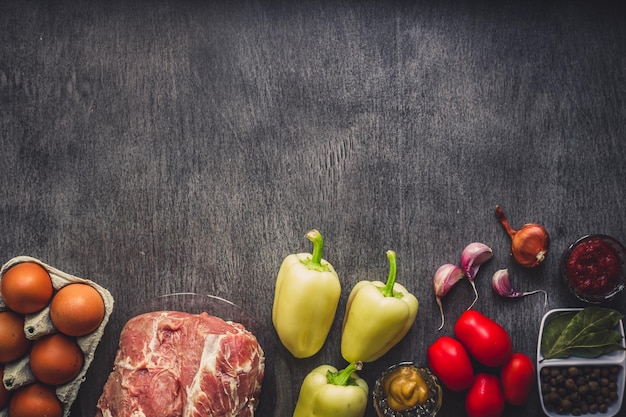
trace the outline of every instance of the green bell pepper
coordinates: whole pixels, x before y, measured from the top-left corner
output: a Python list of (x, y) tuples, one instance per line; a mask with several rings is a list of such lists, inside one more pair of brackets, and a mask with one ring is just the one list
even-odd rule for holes
[(390, 272), (386, 283), (378, 281), (360, 281), (353, 288), (348, 299), (342, 328), (341, 351), (343, 358), (349, 362), (361, 361), (366, 362), (373, 362), (384, 355), (406, 335), (414, 322), (418, 311), (418, 299), (403, 286), (395, 282), (396, 278), (396, 255), (394, 251), (388, 251), (387, 256), (390, 263)]
[(362, 368), (362, 363), (358, 362), (349, 364), (346, 368), (340, 371), (329, 365), (322, 365), (312, 370), (305, 378), (302, 384), (293, 417), (364, 417), (369, 393), (367, 382), (354, 372)]
[(333, 323), (341, 292), (341, 285), (337, 274), (331, 264), (322, 258), (323, 244), (323, 238), (319, 231), (313, 229), (305, 235), (314, 245), (313, 254), (303, 253), (289, 255), (283, 261), (276, 280), (274, 301), (272, 311), (272, 321), (281, 342), (292, 355), (297, 358), (306, 358), (314, 355), (321, 349), (327, 337)]

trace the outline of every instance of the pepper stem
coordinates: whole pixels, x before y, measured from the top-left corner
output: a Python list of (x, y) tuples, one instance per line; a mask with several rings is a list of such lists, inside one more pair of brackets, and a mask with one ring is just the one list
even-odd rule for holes
[(390, 264), (390, 268), (388, 278), (385, 287), (381, 289), (381, 293), (386, 297), (391, 297), (395, 296), (394, 290), (394, 286), (396, 279), (397, 264), (395, 251), (389, 250), (386, 253)]
[(306, 267), (312, 270), (319, 271), (328, 271), (328, 266), (321, 263), (322, 259), (324, 244), (323, 238), (320, 232), (316, 229), (312, 229), (304, 236), (313, 243), (313, 248), (312, 257), (301, 261)]
[(329, 385), (346, 386), (351, 385), (351, 381), (354, 380), (350, 378), (354, 372), (362, 369), (363, 364), (359, 360), (359, 362), (350, 363), (347, 367), (342, 370), (337, 372), (327, 371), (327, 381)]
[(517, 231), (512, 228), (509, 223), (505, 216), (503, 211), (498, 204), (496, 206), (495, 210), (501, 224), (504, 228), (509, 236), (513, 238), (517, 232)]

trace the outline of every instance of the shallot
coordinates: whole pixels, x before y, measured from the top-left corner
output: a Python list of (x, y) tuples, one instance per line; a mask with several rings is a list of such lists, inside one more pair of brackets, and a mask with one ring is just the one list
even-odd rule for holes
[(478, 299), (478, 294), (474, 280), (481, 265), (493, 257), (493, 252), (491, 248), (484, 244), (479, 242), (473, 242), (465, 247), (461, 255), (461, 267), (463, 272), (468, 279), (474, 290), (475, 298), (471, 305), (468, 308), (468, 310), (472, 308)]
[(544, 294), (544, 306), (547, 305), (547, 295), (546, 291), (542, 290), (537, 290), (525, 292), (522, 292), (518, 290), (511, 285), (509, 276), (508, 269), (500, 269), (493, 274), (492, 281), (492, 287), (495, 292), (501, 296), (510, 298), (514, 298), (523, 297), (529, 295), (535, 294), (540, 292)]
[(548, 232), (542, 225), (535, 223), (527, 223), (518, 230), (514, 230), (510, 225), (499, 205), (496, 205), (495, 210), (500, 222), (512, 240), (511, 249), (511, 253), (514, 259), (521, 265), (525, 267), (531, 268), (536, 266), (543, 262), (548, 251), (550, 240)]
[(441, 325), (438, 330), (442, 329), (445, 322), (443, 309), (441, 300), (458, 281), (464, 277), (464, 273), (458, 266), (451, 264), (444, 264), (436, 271), (433, 282), (434, 282), (434, 290), (436, 297), (436, 301), (439, 307), (441, 315)]

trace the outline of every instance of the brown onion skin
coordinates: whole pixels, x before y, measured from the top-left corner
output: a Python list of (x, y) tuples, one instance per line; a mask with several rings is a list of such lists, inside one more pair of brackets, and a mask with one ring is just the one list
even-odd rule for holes
[(538, 224), (527, 224), (520, 229), (512, 240), (512, 246), (511, 251), (514, 258), (520, 265), (530, 268), (535, 267), (542, 263), (548, 251), (550, 240), (549, 236), (545, 228)]
[(528, 268), (533, 268), (541, 264), (547, 255), (550, 243), (550, 238), (548, 232), (542, 225), (534, 223), (527, 223), (518, 230), (514, 230), (508, 222), (501, 208), (497, 204), (496, 213), (501, 223), (512, 240), (511, 249), (511, 253), (514, 259), (521, 265)]

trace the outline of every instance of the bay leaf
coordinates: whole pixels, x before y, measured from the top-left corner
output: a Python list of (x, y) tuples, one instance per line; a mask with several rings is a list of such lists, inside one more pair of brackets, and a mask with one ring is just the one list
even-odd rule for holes
[(594, 348), (592, 349), (581, 349), (575, 348), (568, 351), (569, 355), (567, 357), (574, 356), (572, 357), (587, 358), (595, 358), (599, 356), (613, 352), (617, 350), (624, 350), (623, 346), (617, 344), (612, 344)]
[(587, 357), (596, 357), (613, 351), (617, 349), (625, 349), (618, 343), (622, 338), (621, 334), (614, 329), (624, 316), (619, 312), (613, 309), (598, 307), (588, 307), (571, 316), (559, 315), (544, 326), (544, 331), (541, 343), (541, 350), (545, 359), (562, 358), (572, 356)]
[(570, 343), (575, 343), (578, 338), (583, 337), (587, 333), (592, 332), (596, 329), (613, 329), (624, 316), (620, 313), (613, 309), (597, 307), (589, 307), (582, 310), (575, 315), (570, 322), (561, 336), (570, 340)]
[(560, 344), (553, 347), (549, 354), (550, 359), (574, 356), (587, 358), (596, 357), (622, 347), (618, 343), (622, 338), (621, 333), (613, 330), (606, 329), (595, 332), (590, 332), (583, 335), (569, 345), (564, 345)]
[(549, 352), (551, 347), (555, 345), (555, 344), (567, 325), (577, 313), (573, 311), (574, 312), (561, 312), (556, 314), (545, 323), (542, 334), (541, 347), (541, 352), (545, 357)]

